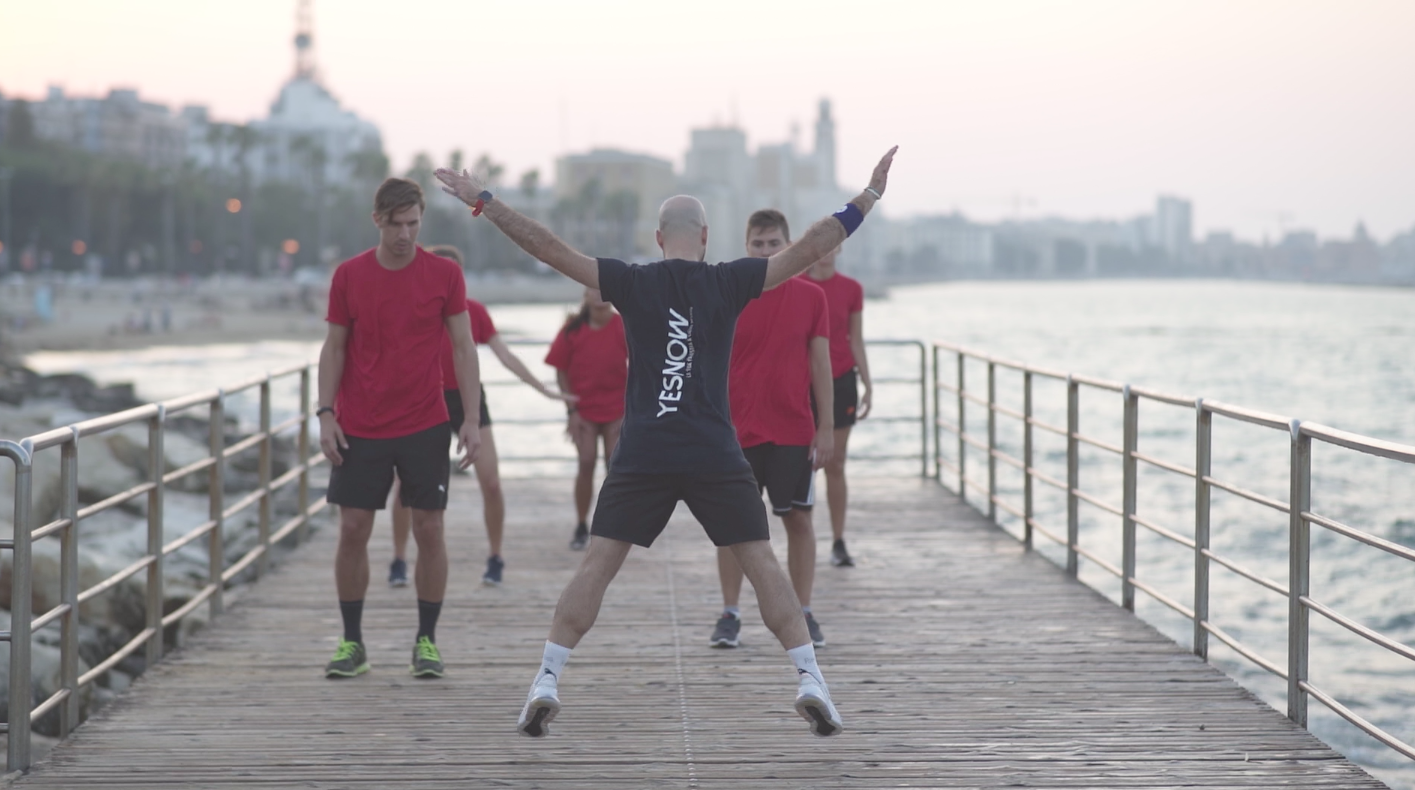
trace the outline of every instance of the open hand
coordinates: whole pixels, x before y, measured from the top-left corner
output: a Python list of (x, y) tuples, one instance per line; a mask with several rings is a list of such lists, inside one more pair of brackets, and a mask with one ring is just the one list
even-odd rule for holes
[(343, 461), (340, 449), (348, 450), (348, 443), (340, 425), (332, 414), (327, 413), (320, 416), (320, 448), (326, 458), (335, 466), (341, 466)]
[(435, 177), (443, 184), (442, 190), (447, 193), (456, 197), (468, 205), (472, 205), (486, 186), (485, 182), (477, 175), (466, 169), (459, 172), (445, 168), (439, 168), (434, 173)]
[(890, 149), (881, 159), (874, 169), (868, 185), (882, 196), (886, 189), (888, 176), (894, 156), (898, 149), (897, 145)]
[(465, 470), (472, 466), (478, 458), (481, 443), (480, 428), (471, 420), (464, 420), (458, 432), (457, 452), (464, 454), (458, 463), (458, 469)]

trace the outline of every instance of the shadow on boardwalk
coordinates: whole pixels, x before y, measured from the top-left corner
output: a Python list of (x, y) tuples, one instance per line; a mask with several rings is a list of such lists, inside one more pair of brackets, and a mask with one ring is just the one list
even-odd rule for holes
[(982, 521), (980, 516), (934, 484), (915, 480), (860, 480), (855, 483), (851, 541), (858, 568), (818, 567), (815, 609), (830, 642), (820, 657), (848, 730), (839, 738), (815, 739), (793, 712), (794, 672), (746, 596), (742, 649), (718, 652), (705, 646), (720, 605), (712, 546), (683, 508), (653, 550), (635, 550), (607, 597), (599, 623), (575, 653), (560, 686), (565, 707), (546, 740), (520, 739), (513, 725), (535, 669), (556, 597), (581, 556), (566, 549), (572, 522), (569, 480), (506, 480), (509, 513), (505, 584), (495, 589), (479, 586), (485, 548), (475, 483), (456, 477), (448, 523), (454, 571), (438, 637), (450, 674), (442, 681), (413, 681), (406, 673), (416, 622), (413, 589), (390, 590), (383, 582), (389, 547), (386, 516), (376, 532), (364, 629), (374, 670), (359, 679), (333, 682), (320, 675), (339, 630), (330, 566), (335, 534), (330, 528), (248, 592), (213, 628), (139, 681), (18, 782), (17, 787), (559, 788), (1172, 787), (1384, 787), (1216, 671)]

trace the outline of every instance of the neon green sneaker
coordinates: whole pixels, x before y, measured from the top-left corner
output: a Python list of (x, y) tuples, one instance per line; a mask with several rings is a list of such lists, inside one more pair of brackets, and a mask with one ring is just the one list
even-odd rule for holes
[(350, 678), (368, 672), (370, 668), (364, 647), (361, 643), (345, 640), (341, 638), (335, 652), (334, 656), (327, 665), (325, 670), (327, 678)]
[(419, 638), (414, 648), (410, 670), (413, 676), (419, 678), (440, 678), (444, 676), (444, 668), (438, 648), (428, 637), (424, 636)]

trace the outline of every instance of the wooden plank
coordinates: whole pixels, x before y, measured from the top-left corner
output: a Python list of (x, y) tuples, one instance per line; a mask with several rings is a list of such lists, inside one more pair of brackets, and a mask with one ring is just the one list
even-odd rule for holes
[(485, 552), (478, 492), (470, 478), (457, 477), (448, 522), (453, 574), (438, 635), (450, 675), (441, 681), (416, 681), (405, 673), (417, 619), (412, 588), (393, 590), (381, 582), (390, 550), (385, 516), (376, 532), (364, 628), (374, 672), (337, 683), (320, 675), (340, 629), (330, 567), (335, 534), (329, 526), (238, 600), (216, 625), (136, 683), (17, 783), (17, 787), (514, 788), (1003, 787), (1209, 787), (1378, 788), (1382, 785), (1222, 675), (983, 521), (974, 511), (930, 482), (858, 479), (852, 487), (851, 541), (858, 568), (818, 568), (814, 607), (831, 643), (819, 653), (848, 730), (838, 739), (814, 739), (791, 709), (795, 673), (744, 593), (743, 648), (722, 652), (706, 646), (720, 603), (712, 547), (683, 508), (653, 550), (635, 550), (607, 596), (600, 620), (573, 657), (562, 682), (563, 712), (544, 741), (521, 738), (513, 730), (557, 597), (582, 556), (568, 550), (571, 483), (563, 480), (508, 480), (507, 579), (499, 589), (479, 585)]

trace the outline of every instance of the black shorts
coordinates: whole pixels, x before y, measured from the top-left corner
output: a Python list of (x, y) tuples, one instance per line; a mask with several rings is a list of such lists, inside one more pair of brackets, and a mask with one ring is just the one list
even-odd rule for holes
[[(858, 406), (857, 373), (856, 368), (852, 368), (833, 380), (834, 424), (835, 429), (852, 427), (856, 422), (856, 411)], [(813, 416), (817, 414), (814, 393), (811, 393), (811, 406)]]
[(757, 481), (759, 496), (762, 489), (766, 490), (774, 513), (780, 517), (793, 509), (810, 510), (814, 503), (813, 495), (814, 471), (812, 467), (811, 448), (806, 446), (784, 446), (771, 443), (766, 443), (742, 449)]
[(769, 528), (759, 489), (749, 468), (725, 473), (701, 474), (637, 474), (616, 472), (611, 468), (600, 489), (590, 534), (649, 547), (663, 530), (679, 501), (685, 502), (716, 546), (728, 546), (749, 541), (769, 539)]
[[(444, 390), (445, 401), (448, 410), (451, 429), (454, 439), (456, 434), (460, 429), (465, 419), (463, 406), (459, 389)], [(491, 424), (484, 385), (481, 389), (479, 427), (487, 427)]]
[(401, 484), (401, 499), (404, 506), (424, 510), (446, 510), (450, 463), (447, 450), (451, 432), (450, 423), (443, 423), (410, 435), (386, 439), (371, 439), (347, 436), (348, 447), (341, 450), (342, 464), (332, 467), (328, 485), (327, 501), (331, 504), (360, 509), (377, 510), (384, 508), (396, 472)]

